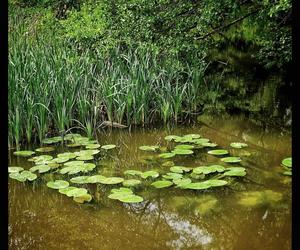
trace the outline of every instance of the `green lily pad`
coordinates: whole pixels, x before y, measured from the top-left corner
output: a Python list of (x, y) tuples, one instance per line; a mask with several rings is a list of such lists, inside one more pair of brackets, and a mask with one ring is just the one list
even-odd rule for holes
[(171, 167), (175, 165), (173, 161), (167, 161), (163, 163), (162, 166), (167, 167)]
[(96, 149), (100, 148), (100, 144), (88, 144), (84, 146), (87, 148), (85, 149)]
[(175, 142), (188, 143), (192, 143), (194, 139), (192, 136), (188, 135), (184, 136), (177, 138), (174, 140)]
[(201, 135), (199, 134), (188, 134), (183, 136), (186, 137), (190, 138), (190, 137), (194, 139), (197, 139), (201, 137)]
[(60, 189), (65, 188), (69, 186), (69, 183), (67, 181), (61, 180), (56, 180), (54, 181), (50, 181), (46, 183), (47, 187), (54, 189)]
[(198, 174), (204, 174), (204, 175), (212, 173), (218, 172), (220, 173), (225, 171), (225, 168), (223, 166), (219, 165), (212, 165), (210, 166), (203, 166), (197, 167), (193, 169), (193, 173)]
[(226, 158), (222, 158), (221, 161), (228, 163), (237, 163), (242, 161), (240, 157), (224, 157)]
[(152, 171), (147, 171), (142, 173), (141, 176), (143, 179), (146, 179), (150, 177), (153, 178), (157, 178), (159, 175), (160, 174), (156, 171), (154, 171), (150, 170)]
[(229, 153), (227, 150), (219, 149), (215, 150), (211, 150), (207, 152), (208, 154), (215, 155), (225, 155)]
[(50, 155), (42, 155), (34, 157), (28, 160), (30, 161), (34, 161), (36, 165), (37, 164), (45, 164), (52, 160), (54, 158)]
[(64, 163), (68, 161), (69, 161), (70, 158), (64, 157), (58, 157), (60, 158), (56, 158), (52, 159), (53, 164), (54, 163), (58, 163), (59, 164)]
[(185, 149), (174, 149), (172, 152), (177, 155), (189, 155), (195, 153), (191, 150)]
[(205, 142), (200, 144), (204, 147), (213, 147), (211, 148), (218, 146), (216, 143)]
[(28, 157), (36, 153), (32, 151), (15, 151), (13, 154), (17, 156), (26, 157)]
[(25, 170), (21, 171), (23, 172), (18, 172), (9, 174), (9, 177), (13, 179), (15, 179), (22, 182), (27, 181), (25, 180), (31, 181), (35, 180), (37, 177), (37, 175), (29, 171)]
[(62, 141), (62, 137), (58, 136), (50, 138), (46, 138), (43, 140), (42, 141), (43, 144), (52, 144), (57, 143)]
[(137, 175), (139, 176), (143, 173), (141, 171), (135, 170), (126, 170), (125, 172), (124, 170), (124, 175), (130, 175), (134, 176)]
[(195, 148), (195, 146), (187, 144), (180, 144), (178, 145), (177, 146), (176, 144), (175, 149), (179, 149), (188, 150)]
[(100, 153), (100, 150), (96, 149), (89, 149), (85, 150), (82, 150), (78, 152), (73, 153), (78, 157), (85, 156), (97, 155), (96, 154)]
[(156, 188), (162, 188), (169, 187), (173, 185), (173, 182), (169, 181), (165, 181), (167, 180), (163, 181), (158, 181), (151, 183), (151, 186), (154, 186)]
[(120, 201), (126, 203), (138, 203), (143, 201), (143, 198), (141, 196), (135, 195), (131, 194), (133, 195), (124, 195), (118, 199)]
[(206, 181), (194, 183), (191, 183), (181, 186), (185, 189), (191, 189), (198, 190), (207, 189), (212, 187), (216, 187), (223, 186), (227, 184), (228, 184), (228, 182), (223, 180), (208, 180)]
[(198, 145), (203, 145), (205, 143), (209, 143), (210, 140), (206, 138), (201, 138), (199, 139), (194, 139), (192, 142)]
[(80, 147), (83, 145), (76, 143), (69, 143), (71, 144), (67, 144), (66, 146), (72, 148)]
[(174, 180), (176, 179), (180, 179), (183, 178), (183, 175), (179, 173), (167, 173), (161, 177), (164, 177), (162, 178)]
[(181, 179), (174, 179), (172, 180), (175, 185), (176, 183), (176, 187), (182, 187), (192, 182), (193, 181), (189, 178), (185, 178)]
[(79, 156), (75, 159), (77, 160), (84, 161), (93, 160), (94, 159), (93, 155), (82, 155), (84, 156)]
[(88, 190), (87, 192), (87, 189), (83, 188), (78, 188), (70, 190), (67, 193), (66, 191), (66, 195), (69, 197), (77, 197), (87, 194)]
[(110, 185), (122, 183), (124, 180), (123, 178), (117, 177), (106, 177), (105, 179), (99, 180), (99, 183), (104, 184)]
[(19, 172), (24, 170), (25, 169), (21, 167), (11, 166), (9, 167), (8, 168), (8, 172), (11, 173), (19, 173)]
[(101, 146), (101, 150), (102, 149), (108, 150), (116, 148), (116, 145), (112, 144), (108, 144), (110, 145), (105, 145)]
[(229, 167), (231, 168), (226, 168), (226, 173), (225, 171), (224, 176), (244, 176), (246, 175), (246, 171), (245, 168), (241, 167)]
[(233, 148), (241, 149), (242, 148), (248, 147), (249, 146), (245, 143), (237, 142), (233, 142), (229, 144), (231, 145), (230, 146)]
[(122, 184), (124, 185), (122, 186), (129, 187), (133, 187), (141, 184), (141, 181), (136, 179), (127, 179), (129, 180), (124, 180)]
[(84, 194), (84, 195), (73, 197), (73, 200), (78, 203), (90, 202), (92, 200), (92, 196), (89, 194)]
[(51, 168), (50, 166), (46, 165), (39, 165), (32, 167), (28, 170), (32, 172), (38, 171), (39, 173), (43, 173), (48, 172)]
[(101, 175), (95, 175), (93, 176), (89, 176), (88, 179), (88, 183), (102, 183), (100, 182), (104, 180), (105, 178), (106, 180), (106, 177)]
[(171, 141), (176, 139), (180, 139), (182, 137), (175, 135), (169, 135), (164, 138), (164, 139), (168, 141)]
[(68, 152), (64, 152), (66, 153), (61, 153), (57, 155), (58, 158), (62, 158), (67, 159), (65, 158), (72, 159), (76, 158), (76, 154), (74, 153)]
[(175, 156), (175, 153), (171, 152), (172, 153), (163, 153), (158, 155), (158, 157), (163, 158), (170, 158)]
[(129, 188), (120, 187), (119, 189), (113, 189), (112, 188), (111, 193), (122, 193), (133, 194), (133, 191)]
[(291, 168), (292, 166), (292, 158), (290, 157), (288, 158), (286, 158), (282, 160), (282, 165), (286, 167)]
[(120, 187), (122, 188), (118, 189), (113, 189), (112, 188), (111, 193), (107, 198), (114, 199), (127, 203), (143, 202), (143, 198), (134, 194), (133, 193), (131, 189), (127, 188)]
[(139, 149), (145, 151), (155, 151), (160, 148), (159, 147), (159, 146), (140, 146)]
[(70, 186), (68, 187), (59, 189), (59, 193), (67, 195), (66, 194), (66, 193), (72, 190), (77, 189), (77, 187), (74, 187)]
[(72, 178), (71, 177), (70, 182), (78, 184), (83, 184), (90, 183), (89, 180), (90, 176), (79, 176), (77, 177)]
[(43, 153), (47, 152), (51, 152), (55, 150), (55, 148), (53, 147), (40, 147), (42, 148), (38, 148), (34, 151), (39, 152), (43, 152)]
[(191, 171), (191, 169), (186, 167), (180, 166), (174, 166), (170, 168), (170, 171), (176, 173), (182, 173)]
[(76, 160), (75, 161), (71, 161), (63, 164), (65, 165), (63, 166), (73, 167), (74, 166), (83, 165), (84, 163), (84, 161), (80, 161)]
[(292, 171), (286, 171), (282, 173), (284, 174), (282, 175), (292, 176)]

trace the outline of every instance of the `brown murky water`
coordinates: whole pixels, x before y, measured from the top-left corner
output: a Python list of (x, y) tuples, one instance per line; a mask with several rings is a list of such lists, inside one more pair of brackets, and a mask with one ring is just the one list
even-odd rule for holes
[[(143, 203), (127, 204), (106, 198), (113, 186), (97, 184), (78, 185), (88, 188), (94, 199), (88, 204), (78, 204), (66, 196), (46, 187), (46, 182), (52, 179), (62, 179), (61, 174), (45, 174), (32, 183), (22, 183), (9, 179), (9, 249), (128, 249), (234, 249), (291, 249), (291, 177), (282, 175), (281, 159), (291, 156), (291, 137), (274, 130), (267, 131), (241, 118), (230, 118), (209, 119), (207, 125), (199, 124), (190, 127), (164, 128), (156, 129), (114, 130), (97, 134), (100, 145), (114, 143), (119, 147), (97, 161), (97, 167), (90, 175), (98, 173), (108, 176), (122, 176), (125, 169), (147, 170), (155, 169), (162, 173), (168, 172), (169, 167), (161, 167), (163, 161), (147, 160), (158, 153), (144, 152), (137, 148), (142, 145), (169, 145), (163, 138), (170, 134), (180, 135), (198, 133), (218, 144), (220, 148), (228, 149), (231, 155), (241, 155), (243, 161), (239, 164), (246, 168), (247, 174), (244, 178), (239, 178), (230, 186), (203, 191), (181, 190), (171, 187), (163, 189), (156, 189), (150, 186), (151, 180), (143, 181), (143, 185), (134, 192), (144, 198)], [(195, 156), (177, 156), (172, 159), (176, 165), (193, 167), (215, 163), (220, 164), (220, 158), (206, 154), (209, 149), (204, 148), (196, 152)], [(262, 191), (269, 190), (282, 194), (282, 199), (269, 201), (257, 206), (241, 204), (241, 194), (247, 191)], [(10, 153), (9, 164), (30, 168), (33, 164), (25, 158), (15, 157)], [(230, 149), (229, 144), (234, 141), (245, 141), (250, 146), (245, 149)], [(63, 149), (48, 153), (54, 155)], [(251, 156), (243, 156), (246, 150)], [(71, 149), (64, 149), (68, 151), (76, 151)], [(64, 179), (71, 179), (66, 175)]]

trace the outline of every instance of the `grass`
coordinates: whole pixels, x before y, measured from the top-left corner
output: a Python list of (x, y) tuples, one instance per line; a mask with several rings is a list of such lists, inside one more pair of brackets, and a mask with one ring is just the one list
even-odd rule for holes
[(200, 63), (196, 66), (192, 67), (181, 62), (176, 56), (170, 59), (154, 53), (145, 48), (127, 48), (125, 52), (119, 48), (112, 49), (109, 55), (102, 55), (96, 51), (85, 50), (79, 52), (71, 48), (68, 41), (59, 41), (34, 33), (34, 39), (27, 34), (22, 18), (12, 15), (10, 22), (13, 29), (9, 34), (9, 134), (8, 142), (9, 146), (17, 145), (25, 139), (29, 142), (36, 140), (41, 141), (49, 132), (62, 133), (74, 127), (81, 127), (91, 138), (101, 122), (107, 120), (129, 125), (135, 124), (142, 125), (158, 122), (168, 123), (173, 122), (183, 122), (187, 113), (197, 112), (204, 101), (204, 94), (206, 90), (206, 85), (203, 80), (204, 70), (204, 65)]

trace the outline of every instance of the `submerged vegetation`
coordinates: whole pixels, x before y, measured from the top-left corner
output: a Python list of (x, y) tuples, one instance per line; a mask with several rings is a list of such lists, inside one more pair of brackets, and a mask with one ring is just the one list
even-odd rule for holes
[[(189, 1), (181, 5), (172, 1), (73, 1), (36, 1), (10, 0), (9, 5), (9, 133), (8, 144), (17, 146), (24, 141), (30, 142), (37, 141), (47, 143), (46, 135), (55, 134), (63, 134), (73, 129), (82, 130), (90, 139), (96, 130), (108, 121), (123, 125), (143, 125), (153, 123), (170, 123), (189, 122), (190, 118), (202, 112), (220, 112), (237, 110), (283, 118), (284, 112), (288, 112), (289, 104), (286, 99), (279, 96), (288, 94), (290, 85), (288, 71), (291, 60), (290, 27), (290, 18), (291, 5), (290, 1), (279, 1), (274, 4), (270, 1), (248, 1), (244, 2), (225, 0), (217, 3), (213, 1)], [(289, 122), (290, 113), (286, 113), (285, 121)], [(77, 147), (76, 142), (69, 147)]]

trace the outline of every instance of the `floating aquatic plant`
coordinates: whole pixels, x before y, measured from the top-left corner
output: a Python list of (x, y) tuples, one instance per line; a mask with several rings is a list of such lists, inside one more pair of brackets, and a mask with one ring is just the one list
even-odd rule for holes
[(32, 172), (38, 171), (39, 173), (43, 173), (47, 172), (52, 168), (48, 165), (39, 165), (32, 167), (28, 170)]
[(34, 164), (43, 164), (47, 163), (53, 159), (54, 158), (50, 155), (39, 155), (41, 156), (36, 156), (32, 158), (28, 159), (28, 161), (32, 161), (36, 163)]
[(189, 178), (185, 178), (181, 179), (174, 179), (172, 180), (175, 185), (177, 186), (175, 187), (182, 187), (192, 182), (193, 181)]
[(116, 148), (116, 145), (112, 144), (108, 144), (110, 145), (105, 145), (101, 146), (101, 150), (102, 149), (108, 150)]
[(51, 152), (55, 150), (55, 148), (53, 147), (43, 147), (35, 149), (36, 152), (44, 152), (42, 153)]
[(22, 182), (27, 181), (25, 180), (31, 181), (35, 180), (37, 177), (37, 175), (29, 171), (25, 170), (24, 170), (21, 172), (10, 173), (9, 176), (11, 178), (19, 181)]
[(215, 155), (225, 155), (229, 153), (227, 150), (222, 149), (218, 149), (216, 150), (211, 150), (207, 152), (208, 154)]
[(93, 176), (89, 176), (88, 179), (88, 183), (102, 183), (100, 182), (104, 180), (105, 178), (106, 180), (106, 177), (102, 175), (95, 175)]
[(124, 170), (124, 175), (130, 175), (134, 176), (137, 175), (139, 176), (143, 173), (141, 171), (137, 170), (126, 170), (125, 172)]
[(93, 160), (94, 159), (93, 155), (84, 155), (76, 157), (76, 160), (84, 161)]
[(118, 184), (123, 182), (124, 180), (123, 178), (119, 177), (107, 177), (103, 179), (99, 179), (99, 183), (109, 185)]
[(90, 183), (90, 176), (76, 176), (78, 177), (74, 177), (70, 179), (70, 182), (78, 184), (83, 184)]
[(119, 189), (112, 189), (111, 192), (112, 192), (108, 197), (108, 198), (113, 199), (115, 199), (125, 203), (136, 203), (144, 201), (142, 200), (144, 199), (140, 196), (136, 196), (138, 195), (133, 194), (132, 190), (127, 188), (121, 188)]
[(53, 181), (50, 181), (46, 183), (47, 187), (54, 189), (60, 189), (65, 188), (69, 186), (69, 182), (62, 180), (57, 180)]
[(213, 147), (211, 148), (218, 146), (216, 143), (204, 142), (199, 144), (202, 145), (204, 147)]
[(213, 180), (213, 179), (211, 180), (204, 181), (202, 182), (190, 183), (182, 186), (182, 188), (187, 189), (191, 189), (198, 190), (207, 189), (213, 187), (218, 187), (223, 186), (228, 184), (228, 182), (224, 180)]
[(151, 186), (154, 186), (156, 188), (162, 188), (169, 187), (173, 185), (173, 182), (164, 180), (165, 181), (158, 181), (151, 183)]
[(180, 166), (174, 166), (170, 168), (170, 171), (176, 173), (182, 173), (191, 171), (191, 168)]
[(164, 153), (157, 155), (161, 158), (171, 158), (175, 156), (175, 153), (171, 152), (172, 153)]
[(182, 137), (175, 135), (169, 135), (164, 138), (164, 139), (168, 141), (171, 141), (176, 139), (180, 139)]
[(291, 157), (283, 159), (281, 163), (282, 163), (283, 166), (290, 168), (292, 167), (292, 158)]
[(219, 165), (213, 165), (209, 166), (203, 166), (197, 167), (193, 169), (193, 173), (198, 175), (199, 174), (204, 174), (204, 175), (212, 173), (218, 172), (220, 173), (225, 171), (225, 168), (223, 166)]
[(28, 157), (36, 153), (33, 151), (15, 151), (13, 154), (17, 156), (26, 157)]
[(179, 149), (175, 148), (172, 152), (173, 153), (176, 155), (189, 155), (195, 153), (191, 150), (187, 149)]
[(229, 144), (231, 145), (230, 146), (233, 148), (241, 149), (242, 148), (248, 147), (249, 146), (245, 143), (237, 142), (233, 142)]
[(100, 148), (100, 144), (88, 144), (84, 146), (87, 148), (85, 149), (96, 149)]
[(143, 179), (146, 179), (150, 177), (151, 178), (157, 178), (159, 175), (160, 174), (156, 171), (150, 170), (152, 171), (147, 171), (142, 173), (141, 176)]
[(78, 203), (84, 203), (86, 200), (86, 202), (90, 202), (92, 200), (92, 196), (89, 194), (83, 194), (85, 195), (77, 196), (73, 197), (73, 200)]
[(141, 184), (141, 181), (136, 179), (127, 179), (129, 180), (124, 180), (122, 184), (124, 185), (122, 186), (129, 187), (133, 187)]
[(184, 144), (178, 144), (180, 145), (176, 145), (175, 148), (176, 149), (181, 149), (185, 150), (186, 149), (187, 150), (195, 148), (195, 146), (194, 145)]
[(209, 143), (210, 140), (206, 138), (198, 138), (200, 139), (196, 139), (192, 140), (192, 142), (199, 145), (203, 145), (205, 143)]
[(164, 177), (162, 178), (174, 180), (175, 179), (179, 179), (183, 178), (183, 175), (179, 173), (175, 173), (171, 172), (173, 173), (167, 173), (161, 177)]
[(246, 171), (245, 168), (241, 167), (229, 167), (231, 168), (226, 168), (226, 172), (222, 175), (227, 176), (244, 176), (246, 175)]
[(140, 146), (139, 149), (145, 151), (155, 151), (160, 148), (159, 147), (159, 146)]
[(243, 160), (239, 157), (225, 157), (220, 160), (227, 163), (237, 163), (242, 161)]
[(66, 153), (61, 153), (57, 155), (58, 158), (62, 158), (67, 159), (65, 158), (72, 159), (76, 158), (76, 154), (71, 152), (64, 152)]
[(23, 167), (11, 166), (9, 167), (8, 168), (8, 172), (11, 173), (19, 173), (19, 172), (24, 170), (24, 168)]

